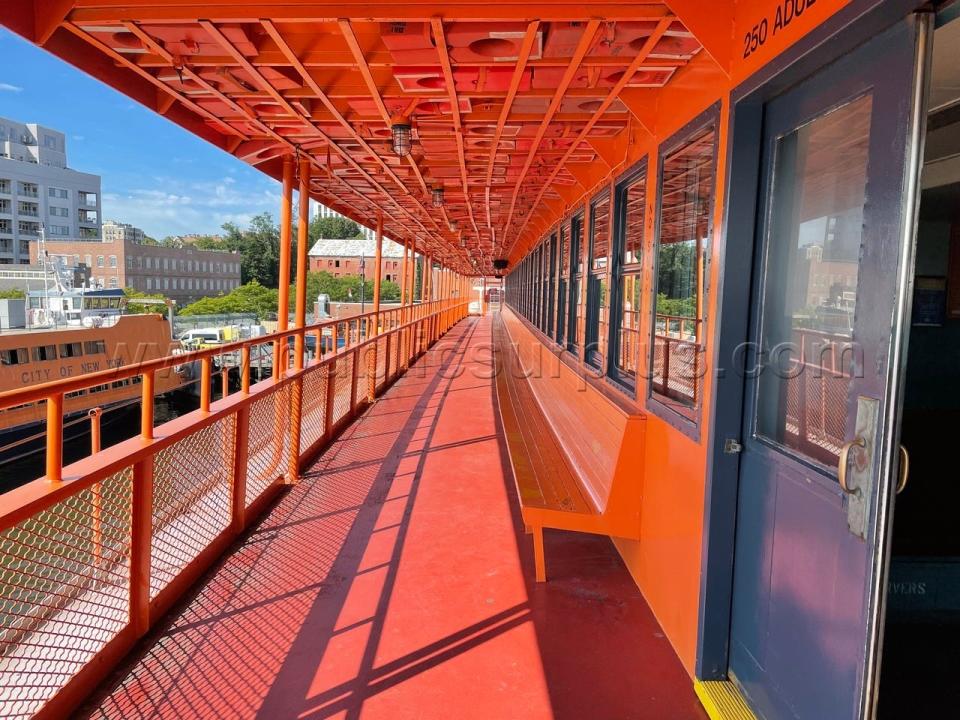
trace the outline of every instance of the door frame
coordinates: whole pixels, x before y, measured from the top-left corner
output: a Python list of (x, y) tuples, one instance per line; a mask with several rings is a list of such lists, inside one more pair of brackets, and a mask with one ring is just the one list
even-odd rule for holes
[[(729, 105), (729, 127), (726, 150), (725, 203), (719, 252), (716, 327), (712, 364), (716, 369), (707, 425), (707, 463), (695, 677), (702, 680), (727, 680), (731, 616), (735, 536), (740, 465), (738, 454), (727, 447), (727, 440), (741, 441), (745, 379), (727, 360), (736, 361), (749, 337), (749, 315), (752, 297), (757, 200), (761, 177), (761, 142), (765, 103), (922, 7), (921, 0), (854, 0), (748, 79), (732, 90)], [(912, 256), (901, 259), (912, 267)], [(899, 413), (900, 401), (890, 406)], [(736, 282), (725, 282), (724, 277), (737, 278)]]

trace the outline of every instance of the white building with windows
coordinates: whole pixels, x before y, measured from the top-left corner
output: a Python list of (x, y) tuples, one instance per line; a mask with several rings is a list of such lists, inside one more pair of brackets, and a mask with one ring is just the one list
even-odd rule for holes
[[(337, 217), (341, 217), (348, 219), (340, 213), (320, 203), (314, 203), (314, 210), (313, 215), (318, 218)], [(375, 239), (376, 235), (376, 230), (360, 225), (359, 226), (361, 231), (365, 239), (370, 240)]]
[(144, 242), (145, 234), (143, 230), (130, 224), (118, 222), (114, 220), (106, 220), (102, 226), (102, 236), (104, 242), (127, 241), (140, 244)]
[(67, 164), (65, 135), (61, 132), (33, 123), (26, 124), (0, 117), (0, 264), (28, 264), (30, 260), (30, 244), (38, 239), (41, 222), (49, 239), (64, 240), (99, 240), (101, 236), (101, 182), (99, 176), (70, 169)]

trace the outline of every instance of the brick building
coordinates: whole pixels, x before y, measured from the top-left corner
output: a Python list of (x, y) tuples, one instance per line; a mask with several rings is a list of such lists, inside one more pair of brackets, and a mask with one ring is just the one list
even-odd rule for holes
[[(127, 287), (149, 293), (161, 293), (183, 305), (203, 297), (228, 293), (240, 284), (241, 254), (234, 252), (200, 250), (190, 246), (181, 248), (140, 244), (127, 240), (105, 241), (64, 241), (48, 240), (46, 244), (48, 255), (63, 257), (69, 267), (83, 263), (90, 267), (92, 279), (106, 288)], [(31, 245), (31, 261), (36, 263), (37, 243)]]
[[(374, 275), (373, 259), (376, 251), (376, 239), (358, 238), (348, 239), (319, 239), (309, 251), (309, 270), (314, 271), (325, 271), (337, 277), (359, 275), (360, 257), (365, 258), (365, 277), (371, 279)], [(382, 248), (382, 259), (381, 276), (384, 281), (400, 282), (400, 278), (404, 247), (384, 238)]]

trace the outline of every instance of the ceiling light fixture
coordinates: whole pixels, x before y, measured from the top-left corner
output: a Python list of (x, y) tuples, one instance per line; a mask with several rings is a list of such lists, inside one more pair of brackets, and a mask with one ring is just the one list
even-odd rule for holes
[(444, 206), (444, 190), (443, 186), (435, 186), (432, 191), (432, 204), (434, 208), (439, 208)]
[(394, 119), (391, 125), (392, 147), (394, 153), (400, 157), (405, 157), (409, 155), (411, 151), (411, 126), (408, 120), (404, 119)]

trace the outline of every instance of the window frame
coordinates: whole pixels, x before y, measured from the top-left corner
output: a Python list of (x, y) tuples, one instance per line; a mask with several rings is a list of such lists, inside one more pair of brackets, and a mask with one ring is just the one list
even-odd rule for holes
[(703, 358), (707, 358), (708, 299), (710, 291), (710, 273), (718, 187), (720, 156), (720, 135), (721, 129), (720, 102), (717, 102), (678, 130), (658, 147), (653, 239), (651, 248), (652, 258), (651, 270), (652, 276), (649, 290), (650, 306), (648, 317), (650, 324), (648, 335), (649, 342), (647, 382), (645, 408), (694, 440), (699, 442), (704, 405), (702, 392), (693, 407), (684, 407), (654, 391), (653, 376), (657, 309), (656, 302), (659, 286), (659, 250), (663, 208), (662, 198), (664, 159), (691, 141), (697, 134), (713, 128), (713, 190), (711, 194), (707, 216), (706, 240), (702, 249), (705, 262), (703, 281), (702, 316), (700, 320), (700, 351)]
[[(590, 199), (588, 250), (585, 270), (587, 278), (584, 338), (584, 364), (602, 373), (609, 361), (600, 353), (599, 346), (601, 338), (599, 301), (601, 285), (604, 278), (609, 276), (612, 227), (611, 214), (613, 207), (613, 198), (609, 185)], [(595, 269), (595, 248), (597, 217), (595, 208), (605, 202), (607, 203), (607, 263), (601, 270)], [(609, 355), (609, 346), (607, 346), (607, 355)], [(609, 317), (607, 330), (609, 333)]]
[(569, 293), (566, 350), (574, 354), (578, 354), (581, 341), (578, 324), (578, 315), (580, 292), (584, 269), (583, 254), (583, 228), (585, 216), (585, 208), (581, 207), (578, 211), (574, 212), (569, 219), (570, 233), (569, 238), (570, 256)]
[[(554, 341), (561, 347), (565, 347), (566, 333), (568, 283), (571, 266), (569, 239), (569, 218), (561, 222), (556, 229), (558, 243), (557, 258), (557, 268), (556, 315)], [(566, 272), (564, 272), (564, 257), (568, 258)]]
[[(618, 362), (620, 350), (620, 331), (622, 320), (621, 280), (626, 276), (637, 277), (641, 285), (641, 298), (645, 296), (643, 285), (643, 272), (646, 265), (647, 254), (645, 250), (647, 217), (650, 198), (649, 157), (644, 156), (616, 180), (613, 193), (613, 223), (611, 235), (609, 336), (607, 341), (608, 355), (606, 374), (615, 386), (629, 394), (632, 399), (636, 399), (642, 352), (638, 348), (637, 359), (637, 373), (632, 376), (619, 367)], [(639, 261), (631, 263), (624, 263), (626, 245), (627, 193), (631, 187), (642, 180), (644, 184), (643, 214)], [(637, 309), (638, 319), (643, 309)]]

